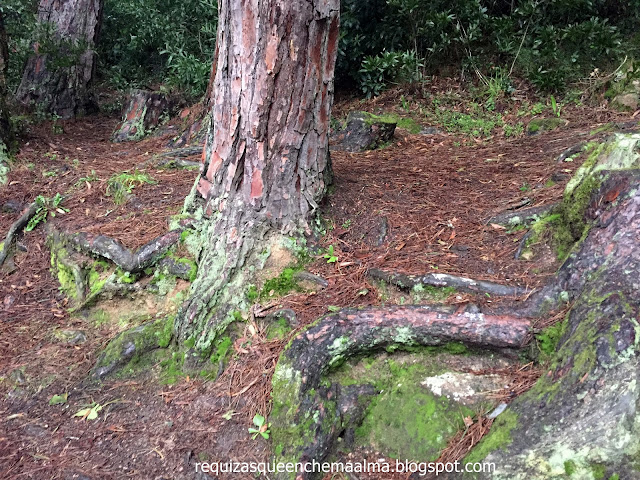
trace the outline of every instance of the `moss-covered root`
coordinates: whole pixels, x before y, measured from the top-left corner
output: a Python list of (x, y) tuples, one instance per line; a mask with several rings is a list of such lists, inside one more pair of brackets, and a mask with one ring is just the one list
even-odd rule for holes
[[(561, 289), (574, 300), (574, 305), (565, 322), (553, 336), (561, 337), (551, 356), (549, 369), (532, 389), (514, 401), (509, 408), (509, 415), (497, 423), (497, 427), (471, 454), (468, 459), (495, 462), (497, 473), (482, 478), (518, 480), (531, 479), (588, 479), (637, 478), (640, 467), (640, 393), (638, 373), (640, 364), (640, 260), (638, 237), (640, 230), (640, 174), (638, 169), (608, 172), (597, 193), (598, 201), (588, 208), (594, 221), (588, 234), (560, 270), (554, 288)], [(553, 289), (542, 292), (547, 296)]]
[(150, 322), (120, 333), (112, 340), (100, 355), (91, 375), (94, 379), (102, 379), (130, 362), (137, 362), (143, 354), (159, 348), (166, 348), (172, 339), (173, 329), (173, 317)]
[(496, 349), (522, 347), (530, 332), (530, 323), (525, 319), (484, 315), (480, 313), (452, 313), (421, 306), (411, 306), (383, 309), (345, 310), (325, 317), (296, 337), (282, 354), (273, 377), (272, 437), (277, 461), (309, 462), (313, 460), (320, 461), (330, 448), (330, 442), (341, 425), (341, 415), (335, 411), (336, 396), (339, 392), (323, 389), (322, 376), (348, 358), (361, 354), (367, 354), (381, 348), (391, 349), (443, 345), (453, 341)]

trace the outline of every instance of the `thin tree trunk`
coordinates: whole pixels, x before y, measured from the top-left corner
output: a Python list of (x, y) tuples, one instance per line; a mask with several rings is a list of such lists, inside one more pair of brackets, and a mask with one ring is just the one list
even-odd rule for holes
[(330, 182), (331, 168), (328, 150), (329, 117), (333, 96), (333, 77), (338, 44), (339, 0), (313, 0), (302, 2), (283, 0), (248, 0), (241, 2), (223, 0), (219, 2), (218, 51), (212, 101), (212, 127), (203, 153), (204, 165), (196, 191), (204, 200), (204, 214), (210, 218), (207, 242), (200, 260), (199, 276), (193, 285), (190, 299), (183, 306), (175, 322), (178, 339), (196, 338), (196, 348), (202, 351), (209, 349), (216, 332), (232, 319), (234, 311), (243, 305), (244, 294), (251, 279), (251, 266), (260, 269), (264, 262), (264, 253), (278, 248), (284, 235), (297, 237), (309, 231), (309, 220)]
[(46, 112), (58, 115), (64, 119), (88, 113), (96, 109), (91, 89), (96, 66), (96, 53), (94, 49), (100, 29), (103, 4), (103, 0), (40, 0), (38, 19), (39, 28), (47, 34), (33, 43), (34, 55), (29, 58), (16, 96), (19, 102), (29, 105), (33, 105)]

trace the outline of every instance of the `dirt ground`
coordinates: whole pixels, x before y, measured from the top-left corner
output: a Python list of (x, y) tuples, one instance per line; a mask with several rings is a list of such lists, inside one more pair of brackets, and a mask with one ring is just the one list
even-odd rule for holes
[[(249, 325), (234, 344), (234, 357), (224, 374), (215, 382), (183, 376), (172, 386), (159, 381), (156, 365), (134, 378), (109, 378), (99, 385), (85, 380), (101, 348), (118, 332), (111, 324), (94, 325), (68, 312), (68, 304), (51, 274), (45, 227), (41, 225), (19, 238), (17, 253), (0, 275), (0, 479), (203, 479), (215, 477), (195, 473), (195, 462), (267, 460), (269, 444), (259, 437), (253, 441), (247, 431), (254, 413), (268, 413), (269, 379), (285, 340), (267, 340), (262, 324)], [(554, 131), (508, 138), (499, 135), (481, 140), (450, 133), (424, 135), (398, 130), (392, 144), (382, 149), (358, 154), (333, 152), (335, 184), (321, 209), (326, 232), (320, 243), (333, 246), (338, 261), (330, 264), (320, 255), (307, 269), (327, 279), (330, 287), (314, 294), (291, 294), (275, 303), (295, 310), (302, 327), (333, 307), (356, 306), (390, 302), (365, 275), (373, 267), (410, 273), (443, 272), (534, 288), (544, 283), (558, 266), (513, 258), (525, 231), (511, 231), (486, 222), (490, 217), (521, 204), (536, 206), (557, 202), (578, 162), (556, 163), (557, 155), (589, 137), (590, 132), (611, 121), (631, 121), (631, 117), (598, 107), (566, 106), (561, 115), (570, 123)], [(6, 232), (22, 210), (39, 195), (65, 194), (65, 209), (48, 221), (65, 230), (103, 233), (134, 249), (168, 230), (168, 216), (179, 212), (197, 172), (153, 167), (152, 157), (165, 149), (169, 136), (155, 137), (136, 143), (114, 144), (109, 141), (118, 119), (92, 117), (76, 121), (59, 122), (65, 133), (55, 133), (51, 121), (29, 126), (7, 185), (0, 188), (0, 232)], [(107, 193), (107, 180), (115, 173), (137, 169), (152, 176), (158, 183), (136, 186), (133, 197), (119, 207)], [(335, 107), (336, 116), (356, 108), (374, 112), (398, 110), (398, 94), (392, 92), (377, 101), (341, 100)], [(74, 345), (58, 341), (53, 332), (64, 328), (85, 331), (86, 341)], [(94, 422), (73, 416), (76, 412), (94, 402), (105, 407)], [(493, 303), (505, 300), (457, 294), (448, 303)], [(50, 397), (68, 392), (68, 401), (62, 405), (49, 405)], [(252, 345), (242, 346), (247, 337)], [(219, 478), (246, 478), (238, 475)]]

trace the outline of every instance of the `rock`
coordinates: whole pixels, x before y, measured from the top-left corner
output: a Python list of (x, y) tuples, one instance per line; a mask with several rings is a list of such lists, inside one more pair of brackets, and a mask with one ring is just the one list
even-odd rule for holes
[(17, 199), (7, 199), (2, 205), (1, 211), (4, 213), (8, 213), (12, 214), (14, 213), (18, 213), (22, 211), (24, 207), (24, 203)]
[(547, 131), (551, 131), (569, 124), (567, 120), (555, 117), (551, 118), (535, 118), (530, 121), (527, 127), (527, 135), (536, 135)]
[(92, 371), (92, 376), (97, 379), (102, 379), (130, 361), (156, 349), (167, 347), (171, 339), (173, 331), (173, 319), (161, 319), (154, 322), (150, 322), (122, 332), (114, 338), (100, 355)]
[(17, 368), (10, 373), (9, 376), (10, 379), (15, 386), (22, 386), (26, 385), (27, 381), (25, 374), (22, 368)]
[(424, 127), (420, 132), (421, 135), (432, 135), (443, 134), (444, 132), (436, 127)]
[(141, 139), (159, 126), (163, 118), (168, 118), (172, 107), (172, 102), (164, 93), (142, 90), (132, 90), (129, 96), (128, 104), (122, 121), (116, 129), (112, 137), (112, 142), (117, 142), (136, 141)]
[(72, 345), (76, 345), (84, 343), (88, 340), (85, 332), (80, 330), (66, 329), (60, 330), (55, 330), (54, 335), (60, 342)]
[(346, 125), (344, 129), (332, 135), (332, 150), (342, 150), (350, 152), (360, 152), (375, 149), (390, 141), (393, 137), (397, 123), (396, 119), (390, 119), (384, 116), (379, 116), (371, 114), (367, 112), (351, 112), (347, 119)]
[(327, 280), (317, 275), (312, 274), (306, 271), (300, 271), (295, 273), (293, 279), (297, 282), (299, 286), (308, 291), (318, 291), (326, 288), (330, 285)]
[(618, 95), (614, 98), (612, 102), (612, 106), (616, 109), (622, 111), (635, 111), (639, 109), (640, 103), (640, 95), (637, 93), (624, 93)]

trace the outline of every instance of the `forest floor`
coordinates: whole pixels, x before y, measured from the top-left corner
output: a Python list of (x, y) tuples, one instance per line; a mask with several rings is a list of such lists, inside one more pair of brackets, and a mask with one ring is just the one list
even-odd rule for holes
[[(254, 413), (268, 414), (269, 378), (286, 340), (269, 340), (261, 324), (247, 325), (233, 344), (233, 357), (223, 375), (214, 382), (182, 375), (169, 385), (155, 367), (130, 378), (116, 376), (99, 384), (84, 381), (99, 352), (121, 328), (109, 322), (96, 323), (69, 311), (69, 306), (50, 270), (50, 256), (43, 224), (19, 238), (17, 253), (0, 274), (0, 479), (203, 479), (215, 477), (195, 473), (195, 461), (264, 461), (269, 457), (268, 444), (261, 437), (253, 441), (247, 431)], [(335, 182), (321, 212), (326, 232), (320, 241), (326, 250), (331, 246), (337, 261), (330, 263), (320, 254), (306, 269), (327, 279), (329, 287), (314, 293), (292, 293), (271, 302), (296, 311), (301, 328), (334, 307), (404, 303), (398, 292), (390, 296), (365, 275), (371, 267), (410, 273), (448, 273), (532, 288), (542, 285), (558, 268), (556, 259), (515, 260), (514, 254), (525, 231), (505, 229), (487, 222), (489, 218), (519, 205), (536, 206), (556, 202), (579, 161), (556, 163), (556, 157), (610, 122), (632, 121), (631, 116), (602, 108), (566, 105), (561, 112), (569, 124), (552, 131), (507, 137), (498, 129), (485, 137), (447, 131), (426, 135), (399, 129), (392, 143), (383, 149), (357, 154), (338, 152), (332, 154)], [(119, 119), (92, 116), (83, 120), (30, 125), (23, 135), (21, 149), (6, 186), (0, 187), (0, 232), (6, 232), (24, 208), (39, 195), (52, 198), (58, 193), (64, 195), (63, 209), (47, 221), (62, 230), (108, 234), (133, 250), (168, 230), (168, 218), (179, 212), (197, 174), (193, 171), (154, 167), (152, 158), (165, 149), (170, 136), (155, 136), (137, 143), (113, 144), (109, 139)], [(394, 91), (372, 101), (339, 100), (333, 114), (339, 117), (356, 108), (378, 113), (391, 111), (416, 118), (421, 100), (411, 100), (407, 92)], [(115, 205), (107, 182), (113, 175), (138, 169), (155, 181), (137, 186), (124, 205)], [(506, 300), (453, 292), (444, 303), (494, 303)], [(504, 119), (514, 125), (534, 115), (516, 116), (527, 100), (523, 98), (505, 108)], [(104, 407), (96, 421), (73, 417), (75, 413), (94, 402)], [(86, 338), (75, 344), (61, 342), (54, 332), (66, 329), (83, 332)], [(69, 394), (64, 405), (48, 405), (53, 395)], [(423, 126), (447, 127), (421, 116)], [(451, 107), (464, 113), (464, 101)], [(246, 474), (218, 478), (254, 478)]]

